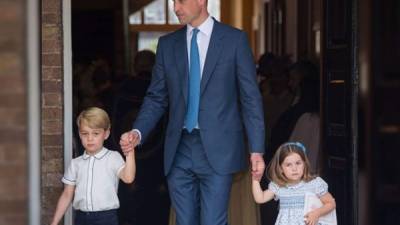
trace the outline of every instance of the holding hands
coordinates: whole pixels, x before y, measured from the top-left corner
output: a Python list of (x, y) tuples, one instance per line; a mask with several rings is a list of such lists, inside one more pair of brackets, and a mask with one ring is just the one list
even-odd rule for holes
[(261, 153), (251, 153), (250, 159), (251, 163), (251, 171), (253, 180), (255, 180), (260, 181), (263, 175), (265, 168), (265, 163), (263, 157)]
[(127, 132), (126, 132), (121, 135), (120, 142), (119, 141), (122, 150), (124, 154), (125, 155), (134, 150), (134, 149), (140, 142), (140, 136), (138, 132), (139, 131), (132, 130)]

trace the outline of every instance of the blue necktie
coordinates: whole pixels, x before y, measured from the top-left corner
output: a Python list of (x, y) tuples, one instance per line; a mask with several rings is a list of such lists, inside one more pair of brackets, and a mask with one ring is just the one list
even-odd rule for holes
[(189, 83), (189, 91), (188, 104), (186, 118), (186, 128), (190, 133), (194, 128), (198, 121), (199, 100), (200, 96), (200, 65), (199, 52), (197, 42), (197, 35), (199, 31), (197, 28), (195, 28), (192, 35), (190, 53), (190, 60)]

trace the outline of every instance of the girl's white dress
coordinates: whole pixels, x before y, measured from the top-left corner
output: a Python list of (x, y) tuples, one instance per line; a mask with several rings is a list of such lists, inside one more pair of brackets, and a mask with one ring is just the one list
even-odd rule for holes
[(304, 225), (304, 200), (306, 192), (310, 192), (315, 194), (320, 197), (328, 192), (328, 186), (326, 182), (320, 177), (316, 177), (316, 178), (308, 182), (301, 181), (300, 183), (293, 185), (288, 185), (283, 187), (279, 187), (276, 183), (272, 182), (269, 183), (268, 189), (275, 193), (275, 200), (279, 200), (279, 213), (275, 225)]

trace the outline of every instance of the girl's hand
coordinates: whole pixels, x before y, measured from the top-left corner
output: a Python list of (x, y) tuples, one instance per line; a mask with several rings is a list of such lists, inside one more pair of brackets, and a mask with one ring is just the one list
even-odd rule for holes
[(319, 217), (320, 217), (319, 213), (315, 210), (311, 211), (304, 216), (305, 223), (308, 225), (317, 225)]

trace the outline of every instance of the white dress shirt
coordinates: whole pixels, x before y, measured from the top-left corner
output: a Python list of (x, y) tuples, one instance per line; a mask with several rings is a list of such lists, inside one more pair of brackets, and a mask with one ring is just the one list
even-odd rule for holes
[(107, 210), (119, 208), (119, 202), (117, 194), (119, 179), (118, 175), (125, 165), (125, 163), (122, 157), (118, 152), (109, 150), (103, 147), (101, 151), (94, 155), (88, 155), (86, 152), (82, 155), (72, 160), (68, 169), (65, 173), (62, 182), (66, 184), (75, 186), (75, 193), (73, 203), (73, 209), (89, 212)]
[[(197, 27), (199, 31), (197, 35), (197, 42), (199, 51), (200, 65), (200, 73), (202, 77), (202, 75), (208, 49), (213, 28), (214, 24), (214, 21), (210, 15), (201, 25)], [(188, 24), (187, 27), (187, 38), (188, 62), (190, 62), (191, 39), (193, 34), (193, 29), (195, 28)]]

